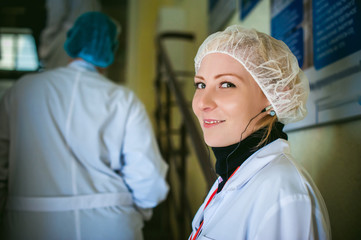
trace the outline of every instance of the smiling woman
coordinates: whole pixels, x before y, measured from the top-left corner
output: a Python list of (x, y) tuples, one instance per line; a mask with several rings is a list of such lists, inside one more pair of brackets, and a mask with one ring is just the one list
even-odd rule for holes
[(312, 180), (302, 167), (297, 164), (291, 155), (287, 134), (282, 131), (285, 124), (303, 119), (307, 112), (305, 106), (309, 90), (308, 81), (299, 67), (295, 57), (284, 43), (262, 33), (237, 26), (230, 26), (225, 31), (216, 33), (208, 37), (200, 47), (195, 58), (195, 90), (192, 106), (201, 126), (206, 144), (211, 147), (216, 157), (216, 171), (219, 177), (193, 219), (191, 239), (331, 239), (329, 219), (326, 207), (322, 197)]
[[(197, 90), (193, 99), (193, 110), (199, 120), (203, 130), (205, 142), (210, 146), (215, 147), (221, 147), (230, 145), (239, 142), (241, 138), (240, 134), (245, 129), (248, 122), (252, 117), (257, 115), (261, 110), (269, 105), (269, 102), (248, 71), (237, 61), (228, 55), (220, 53), (215, 53), (207, 55), (204, 59), (201, 66), (195, 78)], [(253, 121), (242, 136), (242, 138), (246, 138), (255, 127), (255, 121)], [(259, 118), (268, 114), (265, 111), (263, 114), (258, 116)], [(249, 98), (253, 100), (248, 103)]]

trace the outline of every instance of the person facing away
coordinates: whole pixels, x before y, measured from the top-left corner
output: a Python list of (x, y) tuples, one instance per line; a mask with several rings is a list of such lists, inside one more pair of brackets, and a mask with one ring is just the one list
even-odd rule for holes
[(151, 218), (151, 209), (167, 197), (168, 187), (165, 178), (168, 167), (161, 156), (153, 134), (151, 125), (143, 105), (131, 91), (110, 81), (99, 73), (99, 69), (105, 68), (111, 64), (117, 44), (117, 26), (110, 18), (99, 12), (89, 12), (80, 16), (68, 33), (64, 47), (67, 53), (74, 59), (68, 66), (24, 76), (3, 97), (0, 108), (0, 177), (1, 199), (7, 198), (3, 221), (7, 239), (142, 239), (143, 220)]
[(300, 69), (296, 58), (284, 43), (258, 31), (233, 25), (223, 31), (212, 34), (201, 45), (195, 58), (195, 90), (192, 106), (201, 126), (206, 144), (211, 146), (216, 158), (216, 171), (219, 176), (192, 221), (192, 232), (189, 239), (245, 239), (260, 240), (331, 239), (331, 234), (328, 213), (322, 196), (310, 177), (302, 167), (296, 163), (291, 154), (287, 134), (283, 132), (284, 125), (304, 118), (307, 112), (306, 103), (309, 91), (308, 80)]

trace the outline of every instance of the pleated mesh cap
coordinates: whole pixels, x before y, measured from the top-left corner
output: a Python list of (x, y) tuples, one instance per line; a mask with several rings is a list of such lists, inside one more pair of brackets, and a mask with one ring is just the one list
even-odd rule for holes
[(76, 21), (71, 29), (67, 32), (67, 39), (64, 45), (64, 49), (70, 57), (75, 58), (79, 57), (90, 63), (94, 64), (96, 66), (105, 68), (112, 64), (114, 60), (114, 53), (118, 46), (117, 37), (120, 31), (120, 27), (116, 23), (116, 22), (106, 15), (100, 12), (87, 12), (80, 16)]
[(266, 34), (257, 31), (253, 29), (247, 29), (237, 25), (233, 25), (220, 32), (217, 32), (209, 36), (202, 44), (198, 50), (195, 60), (195, 72), (197, 73), (200, 67), (202, 61), (205, 56), (212, 53), (221, 53), (229, 55), (241, 63), (252, 76), (259, 86), (273, 107), (279, 121), (285, 124), (302, 120), (307, 114), (306, 103), (309, 93), (309, 83), (307, 78), (299, 67), (297, 59), (284, 42), (277, 40)]

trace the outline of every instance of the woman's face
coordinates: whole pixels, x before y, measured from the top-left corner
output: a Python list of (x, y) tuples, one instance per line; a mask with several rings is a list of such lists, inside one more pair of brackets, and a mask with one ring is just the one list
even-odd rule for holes
[[(250, 74), (237, 60), (225, 54), (219, 53), (213, 53), (205, 56), (201, 63), (200, 68), (195, 78), (195, 82), (196, 90), (193, 99), (192, 106), (193, 110), (199, 121), (203, 131), (205, 142), (212, 147), (218, 147), (227, 146), (239, 142), (242, 133), (251, 119), (261, 112), (263, 108), (267, 107), (269, 103), (262, 91)], [(254, 129), (256, 122), (268, 113), (262, 113), (253, 120), (249, 125), (246, 132), (242, 134), (242, 140), (258, 129)]]

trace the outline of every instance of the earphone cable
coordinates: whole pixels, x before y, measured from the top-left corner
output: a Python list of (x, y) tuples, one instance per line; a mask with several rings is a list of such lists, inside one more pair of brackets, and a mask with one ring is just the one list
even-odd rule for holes
[(229, 176), (228, 173), (228, 159), (239, 147), (241, 143), (243, 134), (244, 134), (252, 121), (262, 113), (265, 111), (261, 111), (261, 112), (256, 115), (257, 116), (252, 117), (246, 126), (244, 130), (241, 134), (240, 140), (238, 144), (234, 150), (229, 154), (228, 155), (226, 158), (226, 164), (227, 176), (227, 180)]

